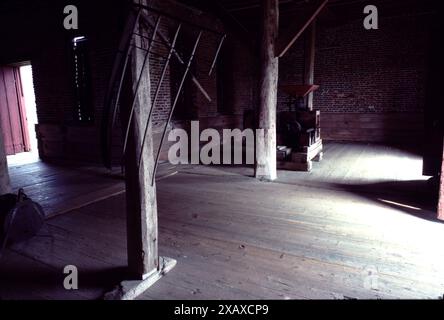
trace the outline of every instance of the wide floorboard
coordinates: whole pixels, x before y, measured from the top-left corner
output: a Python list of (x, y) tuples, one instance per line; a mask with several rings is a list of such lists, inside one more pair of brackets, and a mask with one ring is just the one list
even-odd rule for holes
[[(279, 172), (279, 180), (272, 183), (259, 182), (250, 177), (250, 168), (182, 166), (179, 172), (157, 182), (159, 214), (159, 253), (178, 260), (177, 266), (139, 299), (293, 299), (320, 298), (333, 299), (356, 298), (439, 298), (444, 294), (444, 253), (440, 248), (444, 240), (444, 224), (434, 221), (433, 204), (427, 196), (427, 178), (420, 175), (420, 158), (406, 151), (369, 145), (327, 144), (324, 161), (316, 165), (311, 173)], [(40, 236), (8, 249), (0, 261), (0, 298), (5, 299), (98, 299), (122, 277), (126, 260), (125, 194), (121, 193), (48, 220), (47, 225)], [(74, 264), (79, 268), (79, 291), (63, 290), (63, 266)]]
[(10, 166), (9, 171), (12, 189), (15, 194), (20, 187), (32, 199), (40, 203), (48, 216), (55, 216), (96, 201), (102, 199), (124, 192), (125, 188), (123, 177), (118, 169), (110, 170), (93, 166), (73, 167), (73, 166), (49, 164), (39, 161), (29, 164)]

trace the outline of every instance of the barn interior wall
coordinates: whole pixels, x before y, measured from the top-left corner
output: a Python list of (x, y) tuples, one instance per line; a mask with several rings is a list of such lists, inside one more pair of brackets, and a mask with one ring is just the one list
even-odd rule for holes
[[(315, 84), (320, 85), (320, 89), (314, 93), (314, 108), (321, 110), (321, 129), (323, 138), (327, 140), (337, 140), (401, 144), (406, 145), (420, 145), (424, 137), (424, 117), (427, 63), (429, 52), (429, 39), (431, 12), (414, 11), (397, 13), (390, 8), (390, 14), (383, 14), (389, 10), (381, 1), (379, 7), (381, 13), (378, 30), (366, 30), (363, 26), (363, 19), (344, 19), (343, 23), (323, 23), (322, 16), (318, 23), (316, 38), (315, 73)], [(229, 93), (232, 105), (231, 124), (253, 126), (249, 112), (254, 111), (256, 103), (258, 76), (257, 71), (257, 57), (253, 56), (242, 42), (232, 35), (231, 43), (225, 44), (232, 59), (231, 68), (233, 85)], [(280, 61), (279, 85), (288, 84), (303, 84), (304, 62), (304, 37), (303, 35)], [(214, 104), (209, 104), (202, 98), (197, 103), (208, 111), (199, 111), (199, 118), (205, 117), (210, 125), (220, 123), (225, 115), (214, 113)], [(279, 90), (278, 95), (278, 111), (287, 111), (292, 103), (291, 98)]]
[[(423, 121), (429, 24), (427, 14), (413, 17), (401, 16), (380, 17), (380, 30), (366, 31), (359, 19), (336, 25), (318, 23), (316, 45), (315, 82), (320, 88), (314, 95), (314, 107), (321, 110), (323, 139), (358, 141), (416, 143), (423, 138)], [(62, 22), (62, 5), (41, 9), (35, 15), (35, 9), (19, 10), (0, 19), (2, 31), (18, 19), (28, 27), (4, 35), (8, 47), (0, 53), (0, 63), (8, 63), (27, 60), (32, 61), (39, 123), (38, 132), (40, 156), (46, 160), (67, 160), (100, 162), (99, 134), (103, 102), (124, 16), (119, 6), (92, 6), (91, 10), (86, 1), (78, 7), (86, 14), (80, 21), (80, 31), (64, 30)], [(179, 127), (188, 128), (190, 120), (201, 120), (200, 130), (210, 127), (218, 129), (252, 127), (254, 120), (253, 111), (257, 103), (257, 59), (236, 36), (228, 36), (223, 52), (226, 76), (218, 78), (217, 69), (209, 77), (208, 73), (220, 36), (206, 32), (201, 41), (192, 71), (212, 99), (210, 103), (191, 81), (185, 87), (189, 94), (186, 116), (175, 114), (170, 128)], [(93, 92), (94, 122), (80, 125), (72, 121), (75, 94), (72, 81), (71, 39), (79, 35), (87, 36), (90, 44), (89, 59)], [(303, 57), (303, 41), (301, 38), (280, 62), (280, 84), (302, 83)], [(174, 72), (169, 68), (153, 116), (155, 141), (158, 141), (175, 93)], [(168, 13), (191, 19), (197, 24), (224, 32), (222, 23), (212, 15), (168, 2), (157, 1), (152, 4), (160, 8), (168, 7)], [(167, 48), (156, 43), (150, 65), (153, 91), (160, 74)], [(224, 111), (219, 105), (218, 81), (224, 81), (224, 102), (230, 106)], [(285, 94), (279, 92), (278, 111), (288, 110), (290, 100)], [(161, 31), (170, 37), (175, 27), (174, 23), (162, 22)], [(197, 34), (197, 28), (186, 31), (191, 43)], [(119, 155), (120, 144), (116, 144), (116, 155)], [(168, 142), (163, 150), (163, 159), (166, 155)]]
[[(109, 76), (118, 41), (116, 34), (120, 33), (123, 22), (121, 1), (112, 6), (106, 5), (106, 1), (100, 1), (92, 5), (86, 1), (74, 1), (69, 3), (79, 7), (79, 30), (66, 30), (63, 25), (64, 16), (63, 12), (64, 4), (55, 1), (47, 0), (35, 4), (16, 2), (3, 3), (8, 7), (8, 14), (0, 18), (1, 29), (5, 30), (16, 21), (20, 21), (23, 26), (6, 33), (6, 45), (0, 56), (0, 63), (4, 64), (25, 61), (31, 61), (33, 69), (33, 77), (38, 119), (37, 134), (40, 156), (43, 160), (54, 161), (96, 162), (100, 160), (99, 134), (103, 103)], [(74, 72), (73, 37), (85, 36), (88, 40), (87, 60), (90, 73), (91, 92), (90, 101), (93, 111), (93, 121), (82, 123), (75, 119), (76, 102)]]
[[(380, 30), (365, 30), (360, 19), (335, 27), (318, 23), (316, 45), (315, 70), (315, 83), (321, 86), (314, 94), (314, 108), (321, 110), (321, 128), (323, 138), (329, 140), (340, 140), (374, 142), (405, 143), (410, 144), (422, 141), (424, 130), (424, 115), (426, 63), (428, 44), (429, 20), (428, 15), (380, 17)], [(280, 72), (280, 84), (302, 84), (304, 56), (303, 51), (303, 39), (281, 59)], [(279, 110), (288, 110), (290, 100), (287, 95), (279, 93)]]

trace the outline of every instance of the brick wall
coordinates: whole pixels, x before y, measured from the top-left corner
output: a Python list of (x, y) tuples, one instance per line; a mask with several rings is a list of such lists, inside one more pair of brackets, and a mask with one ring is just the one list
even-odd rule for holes
[[(226, 73), (230, 75), (233, 80), (225, 83), (226, 94), (231, 96), (229, 112), (223, 112), (219, 109), (218, 82), (224, 80), (219, 77), (216, 66), (210, 76), (209, 72), (220, 40), (224, 32), (222, 23), (215, 17), (210, 14), (175, 4), (156, 1), (155, 6), (161, 9), (166, 10), (172, 15), (191, 21), (195, 25), (183, 24), (178, 40), (177, 50), (184, 61), (187, 62), (200, 30), (203, 31), (189, 74), (183, 88), (183, 93), (173, 115), (172, 127), (187, 127), (187, 121), (200, 119), (201, 123), (201, 131), (207, 127), (218, 127), (225, 126), (230, 127), (239, 126), (240, 117), (232, 117), (236, 114), (242, 115), (245, 108), (251, 108), (252, 74), (249, 64), (244, 62), (251, 60), (245, 54), (238, 56), (243, 49), (242, 45), (231, 39), (225, 43), (219, 56), (218, 61), (224, 56), (226, 61), (228, 61)], [(176, 94), (178, 85), (184, 72), (184, 67), (173, 57), (171, 66), (169, 99), (159, 114), (159, 119), (157, 129), (160, 130)], [(169, 33), (171, 38), (177, 26), (177, 21), (169, 19)], [(208, 95), (211, 101), (206, 96), (193, 81), (193, 77)], [(152, 78), (155, 78), (158, 66), (154, 65), (152, 69)], [(238, 79), (243, 82), (239, 86)], [(250, 87), (246, 90), (246, 85)]]
[[(320, 89), (314, 93), (314, 108), (321, 110), (322, 127), (324, 139), (393, 142), (419, 142), (423, 134), (423, 115), (425, 96), (426, 59), (427, 54), (429, 26), (427, 15), (416, 15), (412, 14), (390, 17), (380, 17), (380, 30), (367, 31), (362, 27), (362, 20), (354, 20), (336, 27), (319, 25), (317, 29), (315, 73), (315, 83), (320, 85)], [(303, 39), (280, 61), (280, 83), (302, 83), (302, 78), (304, 58), (303, 53)], [(289, 97), (280, 92), (278, 110), (288, 109)]]
[[(93, 5), (87, 1), (73, 1), (78, 6), (80, 18), (79, 31), (68, 31), (63, 28), (63, 2), (56, 5), (54, 1), (48, 0), (48, 6), (36, 6), (40, 14), (33, 15), (32, 8), (20, 7), (14, 12), (9, 12), (10, 18), (1, 20), (6, 25), (21, 16), (26, 26), (17, 31), (28, 30), (9, 38), (9, 50), (1, 52), (0, 61), (9, 63), (28, 60), (32, 62), (39, 124), (38, 128), (39, 148), (41, 157), (46, 160), (55, 160), (83, 162), (100, 162), (100, 131), (105, 95), (123, 24), (125, 20), (124, 10), (115, 3), (106, 6), (106, 1), (100, 5)], [(184, 87), (192, 97), (191, 105), (186, 107), (191, 116), (186, 119), (218, 117), (217, 104), (217, 75), (215, 71), (210, 77), (208, 73), (220, 36), (208, 32), (204, 32), (191, 69), (193, 74), (211, 98), (211, 102), (194, 86), (189, 75)], [(73, 121), (75, 106), (75, 92), (73, 82), (73, 68), (72, 39), (80, 35), (88, 37), (88, 63), (91, 72), (92, 104), (94, 112), (94, 122), (86, 124), (78, 124)], [(171, 66), (167, 69), (152, 116), (154, 128), (154, 143), (158, 144), (161, 132), (169, 113), (177, 88), (172, 81), (173, 74), (179, 78), (184, 70), (173, 55)], [(169, 48), (161, 38), (171, 41), (178, 22), (173, 19), (162, 17), (157, 40), (153, 44), (150, 60), (151, 91), (153, 98)], [(168, 13), (211, 29), (222, 29), (220, 23), (212, 16), (178, 5), (164, 1), (152, 1), (151, 5)], [(184, 50), (178, 52), (183, 60), (187, 61), (195, 38), (199, 29), (183, 23), (179, 39), (188, 39)], [(120, 127), (115, 129), (114, 145), (116, 161), (120, 159), (121, 145)], [(175, 115), (173, 125), (186, 127), (181, 118)], [(157, 13), (151, 12), (150, 18), (154, 24), (157, 17)], [(143, 46), (148, 47), (146, 40)], [(171, 70), (175, 66), (174, 74)]]
[[(161, 39), (166, 39), (171, 42), (170, 32), (171, 26), (165, 19), (162, 19), (158, 29), (158, 34), (155, 41), (152, 44), (152, 53), (150, 57), (151, 94), (153, 100), (154, 99), (155, 93), (159, 84), (161, 75), (168, 55), (169, 50), (166, 43)], [(161, 84), (156, 104), (153, 110), (152, 117), (154, 125), (164, 122), (167, 119), (171, 104), (171, 94), (170, 71), (170, 67), (168, 66)], [(150, 30), (151, 35), (154, 30)]]
[(315, 78), (322, 86), (315, 96), (315, 103), (324, 112), (362, 112), (371, 113), (394, 112), (421, 112), (424, 107), (425, 61), (427, 49), (428, 25), (426, 16), (406, 16), (381, 18), (379, 30), (366, 31), (362, 26), (362, 21), (359, 20), (347, 25), (329, 29), (319, 28), (316, 64), (315, 69)]
[[(79, 30), (64, 30), (63, 25), (63, 3), (47, 0), (48, 4), (39, 4), (34, 7), (20, 6), (0, 19), (1, 30), (16, 20), (22, 20), (23, 26), (15, 30), (15, 33), (4, 33), (9, 46), (0, 53), (0, 62), (7, 63), (30, 61), (33, 67), (34, 85), (39, 125), (37, 126), (41, 159), (50, 160), (100, 163), (101, 159), (100, 150), (100, 132), (104, 101), (112, 66), (116, 55), (122, 27), (126, 18), (123, 8), (123, 1), (110, 4), (105, 1), (92, 4), (88, 1), (78, 1), (68, 2), (77, 5), (79, 12)], [(94, 122), (80, 124), (73, 121), (75, 106), (75, 93), (73, 75), (72, 39), (78, 36), (86, 36), (88, 40), (88, 54), (87, 58), (91, 79), (91, 101), (94, 112)], [(157, 105), (153, 112), (153, 119), (156, 125), (165, 120), (171, 104), (170, 70), (168, 69), (162, 85)], [(153, 44), (153, 51), (150, 61), (153, 94), (160, 76), (167, 50), (164, 44), (157, 42)], [(122, 147), (121, 140), (121, 129), (119, 125), (114, 131), (114, 158), (119, 162)], [(167, 21), (162, 21), (159, 31), (169, 38), (169, 26)]]
[[(304, 82), (303, 78), (304, 74), (304, 35), (300, 40), (296, 42), (286, 54), (286, 55), (279, 60), (279, 81), (278, 85), (303, 84)], [(285, 93), (278, 89), (278, 104), (277, 108), (278, 112), (283, 111), (289, 111), (294, 99), (293, 99)]]
[[(428, 15), (380, 17), (380, 31), (365, 31), (360, 20), (350, 20), (346, 23), (327, 25), (318, 23), (316, 47), (315, 82), (322, 87), (314, 94), (314, 106), (322, 112), (323, 136), (327, 139), (373, 141), (408, 140), (422, 135), (422, 117), (424, 106), (425, 67), (428, 44)], [(0, 63), (6, 63), (30, 60), (33, 66), (38, 115), (41, 131), (41, 151), (46, 158), (70, 158), (100, 162), (99, 133), (104, 97), (124, 18), (122, 11), (113, 2), (113, 6), (98, 6), (90, 10), (82, 10), (81, 30), (74, 32), (64, 30), (61, 21), (62, 4), (48, 6), (36, 11), (17, 10), (13, 15), (0, 16), (1, 30), (5, 30), (16, 20), (21, 20), (25, 26), (14, 33), (4, 33), (4, 40), (9, 44), (0, 53)], [(207, 75), (221, 35), (205, 32), (203, 36), (191, 71), (212, 99), (210, 103), (188, 77), (185, 87), (190, 97), (186, 116), (175, 114), (173, 125), (187, 127), (183, 120), (201, 119), (205, 127), (238, 127), (243, 125), (246, 111), (254, 109), (257, 104), (258, 57), (247, 49), (245, 45), (234, 37), (228, 38), (222, 53), (225, 61), (226, 74), (224, 78), (225, 99), (232, 106), (223, 112), (218, 107), (218, 81), (222, 81), (215, 68), (212, 75)], [(73, 125), (74, 91), (72, 82), (71, 39), (78, 35), (87, 35), (90, 45), (89, 57), (92, 79), (94, 115), (94, 123), (84, 126)], [(168, 115), (175, 92), (174, 78), (181, 74), (181, 67), (172, 62), (165, 78), (153, 115), (156, 140)], [(280, 75), (279, 84), (302, 83), (304, 54), (302, 37), (280, 61)], [(152, 5), (197, 24), (223, 32), (223, 26), (214, 16), (164, 1), (155, 1)], [(150, 61), (153, 96), (167, 52), (166, 46), (156, 41)], [(185, 49), (181, 54), (186, 61), (198, 30), (184, 25), (182, 36), (187, 37)], [(170, 41), (177, 23), (167, 19), (162, 22), (160, 30)], [(278, 110), (288, 110), (289, 97), (279, 91)]]
[[(37, 135), (39, 142), (39, 151), (42, 159), (82, 162), (100, 162), (100, 128), (103, 110), (103, 103), (120, 34), (124, 20), (122, 6), (123, 2), (116, 1), (110, 6), (108, 1), (100, 0), (94, 2), (77, 0), (67, 2), (52, 0), (44, 0), (34, 3), (25, 3), (6, 0), (6, 10), (0, 10), (0, 29), (5, 37), (7, 45), (1, 49), (0, 63), (14, 63), (28, 61), (32, 63), (38, 120)], [(84, 36), (88, 39), (87, 62), (90, 70), (91, 92), (91, 104), (94, 114), (92, 123), (77, 123), (74, 118), (76, 107), (74, 75), (73, 37)], [(66, 4), (76, 4), (79, 14), (79, 30), (66, 30), (63, 26), (63, 9)], [(19, 22), (21, 26), (10, 29)]]
[(244, 115), (245, 111), (253, 109), (256, 104), (258, 93), (258, 84), (259, 70), (257, 66), (258, 61), (258, 57), (252, 57), (249, 49), (245, 45), (238, 40), (234, 40), (232, 47), (229, 48), (233, 62), (232, 69), (233, 67), (233, 105), (234, 113), (238, 115)]
[[(380, 17), (380, 31), (368, 31), (363, 28), (362, 19), (348, 19), (343, 22), (327, 25), (318, 22), (316, 45), (315, 82), (321, 86), (314, 96), (314, 107), (321, 110), (323, 137), (329, 139), (340, 140), (407, 143), (420, 141), (423, 134), (423, 119), (426, 61), (428, 42), (428, 30), (427, 15), (416, 15), (413, 11), (409, 14)], [(231, 114), (243, 118), (245, 110), (253, 110), (257, 104), (258, 61), (247, 49), (244, 44), (231, 37), (225, 45), (230, 62), (229, 67), (232, 73), (232, 86), (228, 95), (232, 106)], [(304, 37), (301, 37), (284, 57), (280, 61), (280, 71), (279, 84), (302, 84), (304, 68)], [(207, 39), (200, 49), (196, 73), (199, 79), (211, 96), (217, 96), (217, 74), (207, 79), (206, 75), (208, 64), (207, 59), (213, 55), (211, 50), (217, 39)], [(193, 108), (198, 110), (199, 118), (215, 118), (205, 122), (209, 125), (218, 123), (216, 118), (222, 117), (217, 108), (217, 101), (209, 102), (194, 88)], [(285, 93), (278, 91), (278, 111), (288, 111), (291, 101)], [(242, 122), (237, 119), (233, 124)]]

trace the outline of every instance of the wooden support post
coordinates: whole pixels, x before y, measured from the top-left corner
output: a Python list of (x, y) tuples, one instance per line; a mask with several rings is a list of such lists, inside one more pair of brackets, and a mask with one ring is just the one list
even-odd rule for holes
[[(130, 85), (124, 88), (124, 102), (121, 108), (123, 118), (130, 119), (130, 115), (133, 109), (125, 157), (126, 200), (127, 220), (127, 247), (129, 279), (124, 280), (113, 290), (105, 294), (104, 299), (117, 299), (121, 300), (134, 299), (146, 290), (174, 267), (177, 262), (173, 259), (158, 256), (158, 238), (156, 185), (152, 178), (155, 164), (153, 153), (152, 125), (148, 118), (152, 107), (149, 62), (146, 61), (147, 54), (141, 50), (134, 50), (131, 58), (130, 79)], [(135, 46), (144, 47), (142, 43), (144, 37), (135, 37)], [(138, 34), (147, 35), (148, 31), (138, 25)], [(142, 141), (144, 141), (144, 148), (142, 148)]]
[[(139, 171), (138, 164), (139, 156), (141, 149), (144, 129), (151, 106), (149, 62), (145, 66), (145, 70), (142, 72), (145, 57), (145, 53), (140, 50), (134, 50), (131, 59), (131, 77), (133, 85), (132, 92), (136, 91), (137, 82), (140, 75), (140, 89), (135, 92), (134, 110), (125, 157), (126, 187), (127, 217), (127, 236), (128, 264), (130, 275), (134, 280), (141, 280), (157, 270), (159, 263), (157, 239), (158, 237), (156, 191), (156, 185), (151, 186), (151, 176), (154, 164), (153, 153), (153, 143), (150, 125), (149, 127)], [(142, 47), (142, 41), (140, 37), (135, 37), (136, 45)], [(144, 34), (147, 32), (140, 27), (139, 34)], [(127, 102), (124, 107), (129, 107)], [(130, 110), (125, 110), (128, 114)]]
[(6, 152), (3, 140), (3, 136), (1, 133), (2, 131), (0, 126), (0, 195), (6, 194), (11, 192), (10, 178), (9, 177), (7, 161)]
[(439, 188), (438, 209), (437, 207), (438, 214), (437, 218), (440, 220), (444, 220), (444, 151), (441, 160), (442, 159), (441, 173), (440, 177)]
[(258, 129), (264, 130), (263, 134), (258, 134), (256, 140), (256, 154), (255, 177), (264, 180), (273, 180), (277, 178), (276, 157), (276, 113), (277, 95), (278, 73), (278, 57), (275, 56), (275, 42), (278, 36), (279, 18), (279, 0), (263, 0), (263, 27), (261, 44), (260, 63), (260, 84), (259, 89), (260, 93), (260, 97), (258, 117)]
[[(304, 62), (305, 60), (304, 69), (304, 84), (314, 85), (314, 77), (315, 55), (316, 19), (311, 24), (307, 32), (305, 39), (305, 55)], [(313, 110), (313, 92), (310, 92), (306, 98), (307, 107), (309, 110)]]

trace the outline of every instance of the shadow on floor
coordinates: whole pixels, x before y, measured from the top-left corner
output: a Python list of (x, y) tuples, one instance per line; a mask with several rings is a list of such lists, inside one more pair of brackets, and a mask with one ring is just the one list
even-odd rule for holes
[[(2, 295), (9, 293), (1, 291), (13, 290), (15, 294), (19, 293), (22, 296), (33, 296), (33, 292), (37, 287), (40, 292), (61, 292), (65, 291), (63, 286), (64, 280), (67, 275), (63, 274), (63, 270), (58, 270), (51, 268), (33, 268), (31, 272), (29, 266), (4, 265), (0, 260), (0, 300), (2, 300)], [(87, 297), (94, 293), (96, 296), (98, 291), (104, 293), (113, 289), (114, 286), (121, 282), (125, 278), (127, 270), (126, 267), (109, 267), (111, 268), (96, 270), (87, 270), (79, 268), (78, 273), (78, 283), (79, 289), (72, 292), (80, 295)]]
[(331, 186), (337, 189), (352, 193), (359, 196), (386, 206), (396, 209), (401, 210), (406, 213), (426, 220), (437, 222), (444, 223), (436, 218), (436, 210), (437, 198), (436, 183), (432, 180), (410, 180), (406, 181), (392, 181), (363, 184), (331, 184)]

